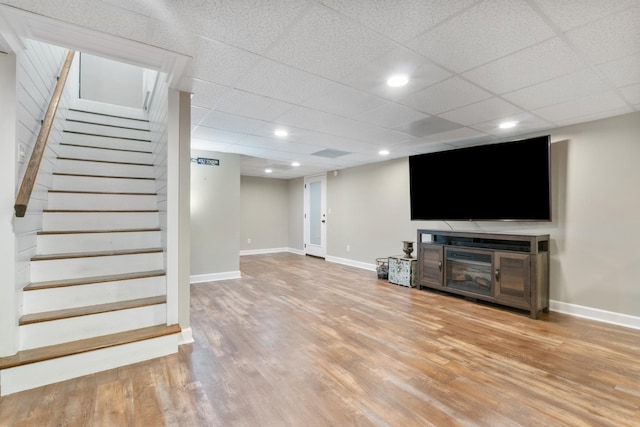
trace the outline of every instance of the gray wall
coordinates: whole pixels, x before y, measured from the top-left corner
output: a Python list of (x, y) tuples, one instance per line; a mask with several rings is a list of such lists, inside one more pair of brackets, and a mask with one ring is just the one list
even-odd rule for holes
[[(303, 230), (303, 210), (304, 178), (286, 180), (256, 177), (241, 176), (241, 215), (240, 248), (244, 253), (259, 252), (267, 250), (287, 250), (295, 252), (302, 251), (304, 239)], [(247, 243), (250, 238), (252, 243)]]
[(289, 200), (289, 184), (287, 180), (245, 176), (241, 176), (241, 202), (240, 249), (244, 251), (250, 251), (281, 248), (288, 248)]
[(211, 166), (191, 164), (191, 277), (198, 276), (210, 277), (212, 281), (220, 274), (239, 272), (240, 210), (240, 159), (239, 155), (197, 150), (192, 150), (192, 157), (216, 158), (220, 160), (220, 166)]
[[(457, 230), (533, 232), (551, 234), (551, 301), (640, 317), (640, 289), (637, 278), (637, 267), (640, 263), (640, 253), (637, 248), (640, 237), (640, 199), (637, 195), (640, 179), (638, 164), (640, 157), (640, 113), (561, 128), (552, 132), (552, 197), (553, 221), (549, 223), (519, 222), (449, 222)], [(351, 261), (360, 265), (367, 264), (374, 268), (376, 258), (402, 253), (402, 240), (415, 240), (417, 228), (449, 229), (444, 222), (413, 222), (409, 220), (408, 160), (404, 158), (339, 171), (338, 175), (328, 174), (328, 256), (328, 260)], [(239, 168), (236, 157), (234, 168), (226, 173), (220, 168), (220, 177), (210, 175), (209, 180), (223, 180), (215, 183), (204, 182), (204, 175), (194, 178), (192, 194), (206, 193), (209, 200), (199, 217), (193, 213), (192, 235), (192, 275), (237, 269), (240, 237), (239, 208)], [(287, 247), (302, 251), (303, 233), (303, 178), (288, 180), (288, 201), (284, 196), (280, 183), (265, 183), (258, 179), (242, 179), (252, 191), (243, 196), (244, 206), (265, 206), (259, 188), (283, 201), (288, 209)], [(266, 248), (281, 248), (283, 239), (272, 235), (260, 245)], [(285, 214), (282, 208), (271, 206), (277, 216)], [(216, 257), (229, 263), (218, 265)]]
[[(637, 248), (640, 241), (640, 199), (637, 195), (640, 184), (640, 142), (640, 112), (627, 115), (563, 128), (552, 131), (552, 187), (553, 221), (549, 223), (489, 222), (449, 222), (457, 230), (538, 232), (551, 235), (551, 299), (560, 302), (636, 316), (640, 316), (640, 290), (637, 277), (640, 254)], [(401, 253), (401, 240), (414, 240), (417, 228), (449, 229), (444, 222), (413, 222), (409, 220), (408, 162), (406, 158), (338, 171), (338, 176), (328, 175), (328, 190), (328, 257), (336, 257), (373, 265), (376, 258)], [(351, 251), (346, 252), (346, 245), (350, 245)]]
[(375, 264), (375, 258), (402, 254), (402, 240), (415, 240), (415, 228), (409, 220), (409, 193), (408, 162), (407, 157), (338, 171), (337, 177), (332, 173), (328, 174), (327, 181), (327, 217), (327, 254), (334, 257)]

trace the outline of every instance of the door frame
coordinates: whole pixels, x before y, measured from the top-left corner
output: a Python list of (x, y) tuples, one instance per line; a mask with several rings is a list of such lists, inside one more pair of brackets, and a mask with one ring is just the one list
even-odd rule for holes
[[(326, 222), (327, 214), (327, 173), (317, 174), (304, 177), (304, 191), (303, 222), (304, 237), (303, 248), (304, 254), (322, 258), (326, 258), (327, 248), (327, 227)], [(319, 180), (321, 184), (321, 203), (320, 214), (322, 215), (321, 230), (321, 246), (310, 244), (310, 183)]]

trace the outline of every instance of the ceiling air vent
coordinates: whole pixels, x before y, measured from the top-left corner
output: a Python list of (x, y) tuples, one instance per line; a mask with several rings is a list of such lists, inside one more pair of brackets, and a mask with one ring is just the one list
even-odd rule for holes
[(337, 158), (345, 155), (352, 154), (349, 152), (342, 151), (338, 150), (330, 149), (326, 149), (310, 154), (313, 155), (328, 158)]

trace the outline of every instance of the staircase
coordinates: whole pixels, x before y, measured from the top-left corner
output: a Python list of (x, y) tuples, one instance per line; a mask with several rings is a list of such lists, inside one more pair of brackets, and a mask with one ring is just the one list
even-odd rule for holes
[(113, 106), (88, 102), (92, 109), (69, 109), (46, 208), (43, 214), (43, 230), (37, 234), (37, 253), (31, 260), (31, 283), (23, 290), (23, 313), (19, 320), (19, 352), (14, 356), (0, 358), (0, 391), (2, 395), (176, 352), (180, 329), (178, 325), (167, 325), (166, 280), (150, 137), (149, 124), (141, 111), (131, 110), (127, 116)]

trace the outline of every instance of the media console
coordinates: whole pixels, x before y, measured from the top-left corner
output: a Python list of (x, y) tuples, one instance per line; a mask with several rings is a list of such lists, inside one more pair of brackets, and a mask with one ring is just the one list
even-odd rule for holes
[(419, 229), (417, 233), (417, 283), (418, 289), (425, 287), (529, 311), (531, 317), (536, 319), (540, 311), (547, 312), (549, 307), (549, 235), (507, 234)]

